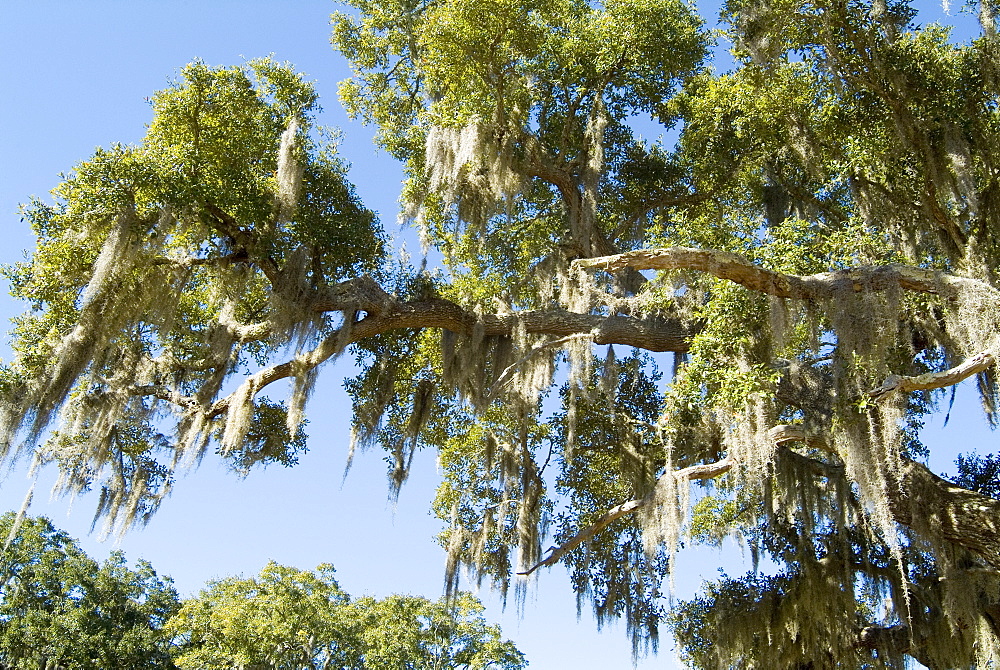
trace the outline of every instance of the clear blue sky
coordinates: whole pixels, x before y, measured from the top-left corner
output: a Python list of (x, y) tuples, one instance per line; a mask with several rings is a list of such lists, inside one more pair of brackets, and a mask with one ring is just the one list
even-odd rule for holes
[[(63, 173), (99, 146), (140, 141), (151, 113), (145, 98), (171, 80), (177, 68), (197, 57), (218, 66), (270, 54), (291, 62), (316, 81), (325, 110), (321, 122), (345, 129), (342, 153), (352, 164), (351, 178), (368, 207), (378, 210), (387, 229), (406, 237), (395, 225), (400, 169), (389, 157), (374, 153), (370, 130), (347, 120), (336, 99), (336, 84), (349, 75), (344, 61), (329, 46), (328, 15), (338, 7), (328, 0), (138, 0), (102, 1), (0, 1), (0, 96), (0, 263), (12, 263), (34, 244), (33, 236), (17, 215), (17, 205), (33, 195), (45, 197)], [(360, 456), (342, 485), (350, 419), (348, 400), (340, 385), (348, 367), (325, 368), (309, 409), (310, 451), (294, 469), (271, 468), (239, 481), (210, 459), (182, 479), (147, 529), (131, 532), (118, 546), (130, 559), (147, 558), (161, 573), (171, 575), (183, 595), (194, 593), (209, 579), (257, 572), (269, 559), (306, 569), (328, 561), (337, 566), (340, 582), (350, 593), (382, 596), (398, 591), (437, 597), (443, 585), (444, 555), (432, 539), (441, 527), (427, 512), (436, 482), (434, 455), (421, 453), (395, 508), (388, 503), (385, 466), (377, 452)], [(537, 669), (631, 668), (630, 648), (622, 628), (611, 627), (599, 634), (586, 608), (580, 621), (565, 572), (558, 567), (541, 574), (520, 618), (513, 602), (505, 612), (495, 597), (484, 591), (488, 619), (499, 622)], [(31, 513), (44, 514), (79, 539), (91, 554), (102, 559), (115, 545), (88, 535), (94, 499), (66, 500), (48, 501), (46, 492), (54, 477), (44, 474)], [(967, 401), (960, 402), (947, 431), (932, 428), (937, 470), (948, 469), (955, 454), (978, 444), (982, 454), (992, 450), (993, 439)], [(723, 552), (707, 548), (683, 552), (676, 580), (678, 595), (689, 595), (720, 566), (739, 573), (742, 557), (732, 546)], [(0, 473), (0, 511), (18, 508), (28, 485), (23, 468)], [(676, 668), (668, 641), (659, 657), (641, 661), (637, 668)], [(0, 320), (22, 310), (0, 290)], [(948, 20), (938, 5), (928, 5), (928, 19)]]

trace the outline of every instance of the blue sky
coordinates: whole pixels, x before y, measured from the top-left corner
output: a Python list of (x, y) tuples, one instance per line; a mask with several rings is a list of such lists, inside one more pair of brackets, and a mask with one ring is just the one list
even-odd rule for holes
[[(329, 46), (328, 15), (338, 7), (328, 0), (250, 0), (10, 1), (0, 3), (0, 90), (3, 96), (0, 108), (0, 263), (13, 263), (35, 242), (26, 225), (18, 220), (17, 205), (33, 195), (45, 197), (63, 173), (99, 146), (140, 141), (151, 113), (145, 98), (168, 83), (179, 67), (197, 57), (213, 65), (234, 64), (269, 54), (292, 63), (316, 81), (325, 111), (320, 121), (346, 130), (341, 152), (352, 164), (351, 177), (366, 205), (379, 211), (386, 229), (406, 238), (395, 224), (401, 169), (388, 156), (375, 154), (369, 129), (347, 120), (336, 99), (336, 84), (349, 75), (346, 64)], [(352, 594), (414, 593), (436, 598), (443, 586), (444, 556), (432, 539), (441, 527), (428, 513), (436, 478), (433, 453), (418, 454), (413, 475), (394, 506), (388, 502), (385, 466), (377, 452), (360, 456), (342, 484), (350, 421), (348, 400), (340, 384), (349, 367), (326, 367), (309, 408), (310, 450), (295, 469), (274, 468), (238, 480), (210, 459), (179, 481), (173, 494), (147, 528), (129, 533), (117, 546), (131, 559), (146, 558), (162, 573), (172, 576), (183, 595), (195, 592), (208, 580), (238, 573), (254, 574), (270, 559), (301, 568), (333, 562), (342, 585)], [(585, 608), (580, 621), (565, 572), (558, 567), (541, 574), (520, 618), (514, 602), (504, 611), (497, 599), (484, 590), (488, 619), (502, 623), (504, 631), (527, 655), (533, 668), (630, 668), (630, 647), (622, 628), (610, 627), (600, 634)], [(930, 427), (937, 471), (950, 469), (954, 454), (978, 444), (980, 453), (990, 452), (993, 439), (974, 412), (974, 399), (965, 390), (947, 430)], [(91, 554), (102, 559), (115, 545), (89, 534), (93, 499), (47, 501), (53, 473), (44, 473), (31, 512), (45, 515), (78, 538)], [(689, 595), (721, 565), (737, 573), (743, 557), (731, 546), (724, 551), (701, 549), (683, 552), (676, 578), (678, 595)], [(18, 508), (29, 483), (22, 467), (0, 473), (0, 511)], [(637, 668), (675, 668), (668, 642), (659, 657), (641, 661)], [(0, 318), (6, 319), (22, 310), (0, 290)], [(927, 17), (947, 20), (939, 6), (928, 5)]]

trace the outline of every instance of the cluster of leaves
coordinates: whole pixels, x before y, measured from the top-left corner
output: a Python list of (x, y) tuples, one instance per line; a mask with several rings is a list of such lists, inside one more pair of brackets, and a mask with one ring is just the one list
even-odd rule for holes
[(956, 460), (957, 474), (954, 478), (954, 482), (964, 488), (982, 493), (995, 498), (1000, 498), (1000, 457), (991, 453), (985, 456), (974, 454), (960, 454)]
[[(629, 218), (649, 198), (685, 195), (684, 175), (661, 152), (637, 141), (627, 123), (631, 114), (650, 115), (669, 125), (676, 121), (676, 110), (670, 103), (680, 85), (698, 70), (708, 48), (699, 17), (677, 0), (627, 1), (597, 4), (571, 0), (471, 2), (355, 2), (358, 15), (335, 14), (333, 43), (354, 65), (356, 76), (341, 85), (341, 98), (349, 113), (379, 126), (378, 142), (406, 163), (409, 178), (402, 197), (457, 275), (470, 274), (464, 290), (483, 285), (507, 293), (523, 306), (551, 298), (531, 287), (534, 266), (544, 261), (556, 244), (581, 252), (601, 243), (580, 219), (584, 209), (599, 207), (608, 218)], [(601, 188), (604, 197), (587, 205), (562, 201), (583, 180)], [(642, 239), (641, 214), (623, 225), (621, 233), (633, 246)], [(594, 143), (595, 123), (613, 142)], [(530, 180), (531, 175), (548, 174), (549, 179)], [(527, 197), (510, 199), (518, 191)]]
[(487, 625), (481, 616), (482, 605), (469, 594), (461, 594), (452, 601), (430, 601), (422, 597), (393, 595), (381, 600), (367, 597), (352, 600), (337, 584), (332, 565), (321, 565), (314, 573), (270, 563), (254, 578), (231, 578), (214, 582), (196, 597), (185, 601), (178, 614), (167, 623), (166, 632), (173, 637), (178, 647), (174, 660), (179, 668), (273, 667), (278, 668), (450, 668), (484, 669), (491, 666), (513, 670), (525, 667), (525, 660), (510, 641), (501, 640), (499, 627)]
[(395, 595), (382, 599), (367, 597), (353, 599), (336, 584), (333, 566), (324, 565), (311, 572), (269, 563), (256, 578), (227, 578), (212, 583), (197, 596), (181, 601), (168, 578), (159, 577), (146, 561), (129, 568), (119, 552), (100, 565), (87, 556), (72, 539), (43, 518), (20, 518), (10, 512), (0, 517), (0, 536), (10, 538), (0, 557), (0, 669), (57, 668), (61, 670), (148, 670), (256, 668), (359, 670), (377, 668), (451, 669), (482, 670), (489, 668), (520, 670), (527, 662), (511, 641), (502, 639), (499, 627), (485, 623), (482, 604), (466, 592), (450, 600), (430, 601), (423, 597)]
[(122, 554), (115, 552), (102, 565), (93, 560), (65, 533), (55, 528), (47, 519), (25, 517), (15, 529), (16, 514), (8, 513), (0, 517), (0, 535), (7, 540), (0, 555), (0, 666), (18, 670), (31, 668), (114, 669), (172, 669), (170, 640), (162, 634), (163, 625), (180, 607), (179, 599), (168, 578), (159, 577), (148, 562), (140, 561), (133, 570), (128, 567)]

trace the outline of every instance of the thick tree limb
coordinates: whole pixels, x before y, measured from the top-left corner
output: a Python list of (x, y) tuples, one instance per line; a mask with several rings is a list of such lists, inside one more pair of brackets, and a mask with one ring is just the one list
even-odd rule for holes
[(775, 445), (780, 446), (784, 446), (792, 442), (801, 442), (811, 447), (826, 451), (832, 451), (826, 440), (820, 436), (812, 435), (801, 425), (778, 425), (769, 430), (769, 436)]
[(168, 265), (179, 268), (188, 268), (198, 266), (205, 266), (209, 265), (220, 266), (249, 261), (249, 256), (245, 250), (241, 249), (225, 256), (215, 257), (194, 257), (194, 256), (182, 258), (166, 257), (158, 257), (151, 260), (150, 263), (155, 266)]
[[(685, 352), (691, 332), (676, 321), (643, 320), (622, 316), (609, 317), (558, 310), (537, 310), (505, 315), (478, 315), (450, 301), (440, 299), (400, 302), (387, 293), (372, 279), (366, 275), (329, 287), (311, 304), (314, 312), (341, 311), (349, 317), (356, 311), (367, 313), (366, 317), (350, 326), (350, 333), (338, 332), (331, 336), (343, 346), (379, 334), (402, 328), (440, 328), (469, 335), (479, 322), (486, 335), (509, 335), (522, 323), (527, 332), (563, 338), (591, 333), (595, 344), (621, 344), (658, 352)], [(642, 250), (598, 258), (576, 260), (577, 267), (592, 270), (690, 269), (704, 271), (761, 292), (780, 297), (815, 299), (826, 297), (847, 281), (859, 291), (863, 284), (876, 289), (897, 283), (905, 289), (934, 293), (972, 280), (945, 275), (929, 270), (899, 265), (852, 269), (803, 277), (778, 273), (758, 267), (739, 255), (721, 251), (676, 247), (664, 249)], [(950, 384), (984, 369), (994, 362), (991, 354), (983, 354), (950, 371), (912, 378), (897, 378), (892, 387), (880, 387), (878, 395), (897, 389), (934, 388)], [(282, 363), (255, 374), (244, 382), (261, 388), (274, 381), (293, 375), (303, 362)], [(210, 413), (215, 417), (228, 407), (228, 397), (214, 403)], [(316, 366), (337, 352), (331, 350)], [(254, 338), (263, 336), (256, 328)]]
[[(897, 523), (961, 546), (977, 555), (990, 567), (1000, 570), (1000, 500), (958, 486), (940, 477), (921, 464), (904, 457), (902, 470), (896, 474), (900, 486), (889, 486), (887, 492), (893, 516)], [(771, 430), (772, 438), (780, 444), (795, 441), (800, 441), (832, 453), (831, 445), (821, 437), (807, 434), (800, 426), (778, 426)]]
[[(215, 401), (206, 411), (207, 418), (215, 418), (226, 412), (237, 394), (252, 389), (252, 396), (269, 384), (303, 373), (325, 362), (351, 344), (384, 333), (407, 328), (440, 328), (470, 336), (479, 323), (485, 334), (512, 336), (519, 327), (532, 334), (557, 336), (562, 341), (584, 336), (592, 339), (595, 344), (618, 344), (660, 352), (687, 352), (691, 332), (677, 320), (641, 319), (624, 316), (609, 317), (558, 310), (525, 311), (503, 315), (478, 315), (450, 301), (439, 299), (399, 302), (387, 294), (371, 278), (363, 277), (334, 286), (314, 306), (314, 311), (343, 311), (349, 320), (358, 310), (369, 315), (333, 332), (314, 349), (289, 360), (258, 371), (244, 380), (239, 390)], [(164, 387), (144, 386), (133, 389), (133, 394), (153, 396), (189, 411), (195, 400)], [(268, 336), (264, 325), (253, 324), (242, 327), (228, 324), (235, 335), (245, 335), (242, 329), (252, 329), (254, 340)]]
[(897, 522), (927, 534), (932, 534), (971, 551), (993, 569), (1000, 570), (1000, 500), (958, 486), (938, 476), (923, 465), (911, 460), (905, 460), (900, 477), (903, 491), (889, 490), (892, 513)]
[[(449, 301), (438, 299), (430, 300), (382, 305), (377, 312), (331, 333), (313, 350), (288, 361), (268, 367), (249, 376), (237, 391), (214, 402), (207, 414), (211, 419), (225, 412), (238, 394), (250, 388), (254, 395), (269, 384), (307, 371), (325, 362), (351, 344), (383, 333), (405, 328), (442, 328), (461, 334), (471, 335), (479, 319), (486, 335), (512, 335), (522, 323), (528, 333), (569, 337), (587, 334), (597, 344), (621, 344), (653, 351), (687, 351), (689, 333), (678, 321), (644, 320), (621, 316), (607, 317), (559, 310), (539, 311), (525, 311), (508, 315), (477, 315)], [(338, 303), (337, 309), (344, 309), (346, 305)]]
[(478, 314), (451, 301), (438, 298), (400, 302), (388, 294), (372, 279), (366, 275), (330, 287), (312, 303), (311, 309), (316, 312), (339, 311), (363, 311), (368, 315), (353, 326), (351, 342), (400, 328), (443, 328), (459, 334), (471, 334), (479, 322), (485, 335), (511, 335), (520, 324), (530, 334), (564, 337), (592, 332), (595, 344), (621, 344), (658, 352), (687, 352), (692, 331), (678, 320), (657, 318), (640, 319), (626, 316), (606, 316), (578, 313), (560, 309), (544, 310), (528, 310), (507, 314)]
[[(900, 476), (901, 488), (890, 487), (889, 496), (894, 518), (899, 523), (925, 533), (929, 532), (975, 553), (992, 568), (1000, 570), (1000, 501), (957, 486), (939, 477), (924, 466), (905, 458)], [(597, 520), (558, 546), (550, 548), (550, 555), (520, 575), (528, 576), (540, 568), (556, 564), (569, 552), (592, 538), (616, 520), (633, 513), (655, 501), (654, 493), (628, 501), (610, 509)], [(778, 425), (769, 432), (777, 446), (785, 446), (791, 442), (800, 442), (832, 453), (832, 446), (820, 436), (810, 435), (800, 425)], [(730, 456), (714, 463), (693, 466), (663, 475), (689, 481), (715, 478), (730, 471), (736, 463)], [(818, 470), (816, 474), (827, 474)]]
[(397, 303), (396, 299), (385, 291), (370, 275), (364, 274), (329, 287), (322, 292), (320, 296), (312, 303), (312, 310), (317, 312), (355, 310), (360, 310), (372, 314), (379, 314)]
[(879, 626), (875, 625), (867, 626), (859, 632), (857, 642), (858, 647), (871, 650), (877, 650), (883, 653), (906, 654), (911, 656), (928, 667), (933, 667), (933, 662), (923, 652), (922, 647), (926, 644), (926, 640), (915, 639), (910, 627), (904, 624), (900, 624), (892, 626)]
[(636, 250), (615, 255), (574, 261), (575, 266), (583, 270), (615, 272), (625, 269), (640, 270), (697, 270), (736, 283), (758, 292), (778, 297), (811, 300), (825, 299), (847, 286), (856, 290), (885, 290), (896, 284), (906, 290), (952, 297), (962, 287), (973, 287), (996, 294), (996, 290), (981, 282), (928, 269), (896, 264), (854, 268), (805, 276), (784, 274), (759, 267), (741, 255), (719, 250), (672, 247), (668, 248)]
[(971, 357), (959, 365), (944, 371), (935, 373), (929, 373), (917, 376), (905, 376), (891, 375), (884, 381), (882, 385), (868, 393), (871, 398), (878, 399), (894, 391), (909, 392), (920, 390), (928, 390), (947, 387), (957, 384), (969, 377), (985, 370), (995, 364), (995, 358), (991, 352), (982, 352)]

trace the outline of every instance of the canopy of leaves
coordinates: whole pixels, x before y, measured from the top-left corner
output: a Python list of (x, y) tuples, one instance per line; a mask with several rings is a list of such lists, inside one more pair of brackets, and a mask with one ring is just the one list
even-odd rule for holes
[(255, 369), (290, 347), (310, 345), (336, 325), (314, 308), (311, 295), (340, 280), (380, 267), (383, 241), (375, 216), (358, 202), (328, 133), (311, 125), (318, 104), (311, 85), (285, 65), (262, 59), (236, 68), (214, 68), (196, 61), (183, 69), (176, 84), (152, 97), (153, 118), (142, 144), (98, 149), (93, 157), (79, 164), (54, 191), (55, 205), (34, 201), (22, 213), (38, 235), (38, 250), (30, 260), (5, 269), (15, 297), (28, 301), (33, 310), (15, 321), (15, 361), (3, 369), (3, 453), (10, 456), (45, 439), (34, 453), (36, 463), (57, 462), (63, 475), (58, 488), (71, 493), (95, 487), (102, 493), (99, 513), (127, 524), (147, 519), (170, 490), (176, 466), (199, 458), (211, 444), (240, 472), (273, 462), (291, 466), (305, 446), (301, 409), (312, 383), (304, 369), (290, 372), (297, 381), (291, 405), (246, 397), (222, 421), (213, 403), (232, 374)]
[(84, 553), (74, 541), (44, 518), (23, 518), (15, 528), (16, 514), (8, 513), (0, 517), (0, 536), (8, 539), (0, 554), (0, 667), (18, 670), (53, 668), (72, 670), (109, 670), (168, 669), (174, 667), (170, 659), (170, 639), (162, 631), (163, 624), (181, 605), (169, 578), (160, 578), (149, 563), (140, 560), (134, 569), (128, 567), (121, 553), (114, 553), (101, 565)]
[[(446, 475), (435, 508), (450, 527), (441, 537), (456, 566), (464, 562), (505, 590), (517, 573), (562, 561), (570, 567), (579, 597), (591, 597), (599, 618), (625, 616), (638, 644), (653, 644), (665, 610), (662, 584), (686, 526), (703, 542), (733, 535), (787, 570), (773, 579), (729, 580), (674, 615), (678, 634), (699, 667), (895, 667), (907, 653), (937, 668), (986, 663), (998, 653), (995, 579), (997, 564), (997, 536), (979, 544), (977, 524), (947, 530), (927, 506), (995, 511), (993, 503), (963, 495), (913, 462), (927, 454), (916, 433), (937, 389), (977, 372), (988, 415), (995, 403), (992, 367), (998, 321), (993, 270), (1000, 254), (990, 223), (997, 215), (997, 74), (993, 2), (980, 3), (983, 37), (967, 45), (953, 45), (941, 26), (916, 26), (907, 3), (729, 3), (724, 10), (739, 65), (721, 76), (701, 68), (708, 40), (688, 8), (670, 3), (491, 4), (455, 2), (356, 2), (357, 16), (337, 15), (333, 43), (356, 67), (340, 93), (349, 111), (379, 126), (381, 143), (407, 164), (406, 210), (446, 262), (439, 293), (477, 313), (511, 314), (511, 334), (462, 333), (385, 345), (355, 387), (363, 432), (374, 426), (388, 449), (414, 416), (425, 426), (414, 441), (437, 449)], [(618, 358), (614, 349), (589, 346), (628, 341), (607, 331), (631, 318), (666, 331), (672, 323), (687, 334), (682, 345), (637, 345), (679, 354), (666, 386), (651, 357)], [(544, 330), (535, 323), (540, 310), (604, 315), (604, 322)], [(638, 140), (630, 126), (645, 115), (679, 132), (677, 143)], [(556, 546), (545, 558), (541, 540), (554, 522)], [(898, 278), (908, 266), (926, 278), (922, 287)], [(689, 492), (690, 482), (716, 478), (715, 489)], [(436, 390), (431, 409), (411, 380)], [(405, 350), (405, 374), (384, 360)], [(374, 422), (367, 413), (377, 388), (383, 390)], [(751, 591), (759, 608), (727, 594)], [(544, 397), (561, 384), (556, 412)], [(687, 522), (691, 495), (699, 500)]]
[(511, 641), (502, 639), (499, 627), (485, 623), (482, 604), (467, 592), (435, 602), (416, 596), (393, 595), (383, 599), (365, 597), (354, 600), (336, 584), (333, 566), (323, 564), (314, 573), (270, 563), (254, 578), (229, 578), (210, 583), (198, 596), (180, 601), (168, 578), (160, 578), (144, 560), (131, 570), (117, 551), (101, 566), (45, 518), (21, 518), (10, 512), (0, 518), (0, 533), (9, 539), (0, 556), (0, 668), (7, 670), (118, 670), (191, 668), (204, 669), (256, 668), (297, 670), (399, 668), (450, 670), (520, 670), (528, 664)]
[(420, 597), (395, 595), (381, 600), (367, 597), (352, 601), (336, 582), (332, 565), (320, 566), (315, 573), (269, 563), (256, 578), (230, 578), (211, 583), (200, 595), (185, 602), (176, 617), (170, 620), (166, 630), (180, 643), (175, 661), (180, 668), (204, 669), (255, 668), (319, 669), (324, 668), (362, 669), (367, 668), (459, 669), (480, 670), (491, 668), (518, 670), (526, 666), (523, 656), (510, 641), (501, 640), (499, 627), (487, 625), (481, 615), (483, 605), (466, 593), (451, 601), (432, 602)]

